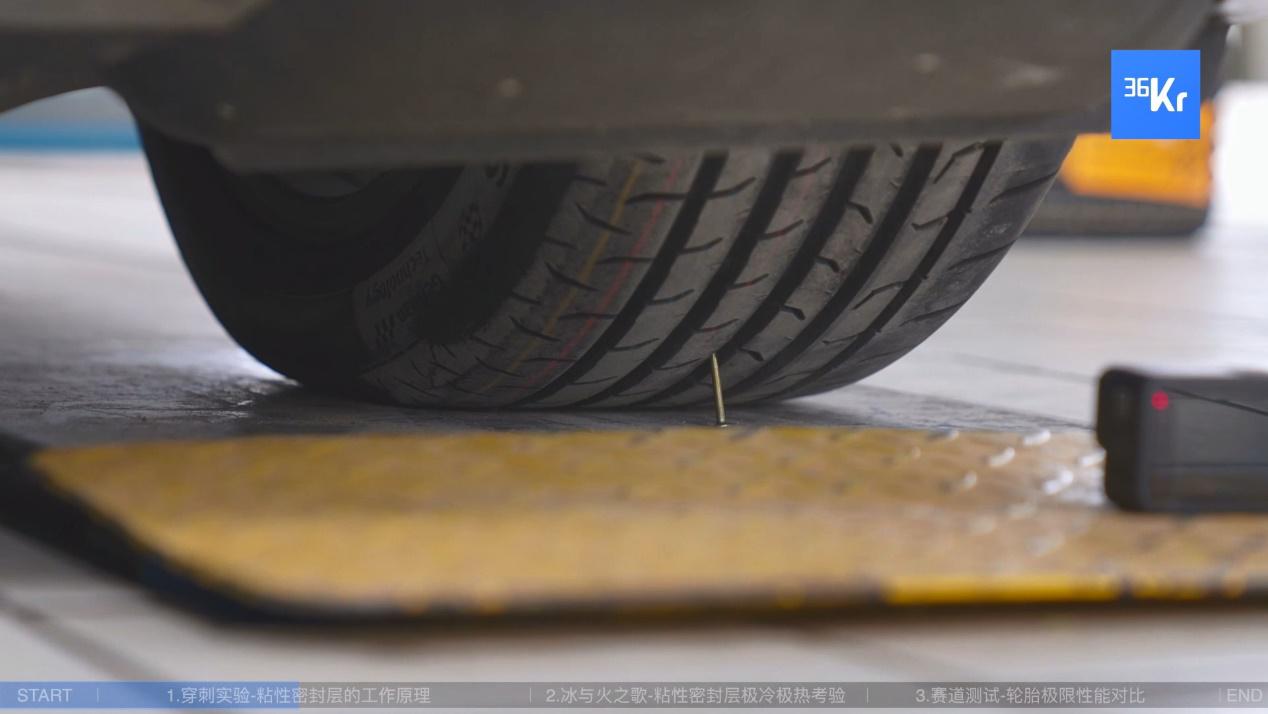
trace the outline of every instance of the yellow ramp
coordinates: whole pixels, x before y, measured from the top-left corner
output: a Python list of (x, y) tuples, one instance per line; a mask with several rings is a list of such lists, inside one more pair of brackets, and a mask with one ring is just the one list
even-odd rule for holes
[(161, 579), (250, 607), (315, 616), (470, 614), (728, 608), (831, 607), (869, 603), (894, 605), (1223, 598), (1263, 591), (1268, 581), (1268, 518), (1228, 515), (1185, 518), (1121, 513), (1103, 502), (1099, 451), (1089, 434), (932, 433), (881, 429), (793, 428), (692, 428), (648, 432), (478, 433), (403, 436), (275, 437), (43, 450), (30, 455), (27, 479), (93, 528), (119, 536), (132, 556), (164, 571)]

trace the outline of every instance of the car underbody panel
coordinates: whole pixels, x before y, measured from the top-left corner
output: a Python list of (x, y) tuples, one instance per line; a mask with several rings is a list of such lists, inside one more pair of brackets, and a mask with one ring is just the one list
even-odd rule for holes
[(430, 0), (116, 0), (20, 2), (0, 12), (0, 108), (75, 88), (103, 84), (121, 93), (139, 118), (175, 137), (211, 146), (225, 163), (244, 169), (374, 166), (495, 159), (540, 159), (655, 147), (724, 146), (933, 137), (1067, 133), (1104, 128), (1110, 49), (1189, 47), (1215, 11), (1213, 0), (994, 0), (870, 2), (866, 0), (606, 0), (469, 0), (459, 3)]

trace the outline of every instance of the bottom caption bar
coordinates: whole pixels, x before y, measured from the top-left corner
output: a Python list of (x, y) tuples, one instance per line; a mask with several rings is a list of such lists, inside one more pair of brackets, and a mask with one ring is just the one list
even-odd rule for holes
[(1268, 683), (1019, 682), (503, 682), (481, 683), (221, 681), (175, 681), (115, 682), (71, 681), (0, 682), (0, 709), (156, 709), (175, 710), (441, 708), (488, 707), (515, 708), (788, 708), (1122, 708), (1263, 708)]

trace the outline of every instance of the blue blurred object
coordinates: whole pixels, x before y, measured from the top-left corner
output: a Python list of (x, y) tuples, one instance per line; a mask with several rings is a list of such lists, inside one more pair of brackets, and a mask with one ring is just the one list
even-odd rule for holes
[(139, 139), (133, 119), (125, 104), (112, 92), (102, 89), (90, 89), (71, 93), (33, 103), (0, 115), (0, 152), (13, 151), (134, 151), (139, 149)]

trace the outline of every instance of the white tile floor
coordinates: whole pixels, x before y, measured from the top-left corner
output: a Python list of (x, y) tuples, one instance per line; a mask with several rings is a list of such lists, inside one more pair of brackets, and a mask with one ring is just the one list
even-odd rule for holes
[[(13, 535), (0, 532), (0, 678), (232, 678), (500, 680), (569, 679), (1028, 679), (1261, 680), (1268, 669), (1268, 611), (1262, 608), (1072, 609), (848, 614), (841, 618), (750, 623), (666, 623), (627, 627), (573, 624), (371, 629), (221, 625), (185, 612)], [(55, 443), (131, 438), (230, 434), (256, 430), (311, 430), (514, 427), (519, 416), (461, 417), (347, 404), (298, 391), (236, 350), (212, 320), (180, 267), (140, 157), (0, 157), (0, 429)], [(1268, 356), (1268, 200), (1261, 167), (1268, 162), (1268, 141), (1256, 133), (1268, 123), (1268, 92), (1241, 86), (1225, 94), (1218, 176), (1221, 198), (1211, 226), (1198, 240), (1024, 240), (971, 303), (925, 346), (861, 386), (780, 408), (736, 414), (752, 421), (864, 422), (924, 426), (943, 423), (996, 427), (1090, 423), (1094, 375), (1112, 361), (1264, 367)], [(534, 416), (534, 426), (606, 426), (700, 420), (691, 412), (675, 417), (615, 414)]]

